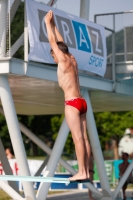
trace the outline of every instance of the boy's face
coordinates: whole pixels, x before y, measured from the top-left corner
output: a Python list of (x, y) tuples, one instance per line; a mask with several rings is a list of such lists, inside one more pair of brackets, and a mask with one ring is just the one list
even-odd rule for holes
[(55, 63), (58, 64), (58, 60), (55, 54), (54, 53), (53, 51), (51, 54), (51, 55), (53, 58)]

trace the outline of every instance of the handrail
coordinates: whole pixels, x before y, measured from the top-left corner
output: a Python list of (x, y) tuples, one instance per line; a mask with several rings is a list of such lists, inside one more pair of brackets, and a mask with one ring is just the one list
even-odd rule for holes
[(125, 11), (121, 12), (107, 13), (103, 13), (94, 15), (94, 17), (97, 16), (95, 17), (100, 16), (111, 15), (122, 14), (133, 13), (133, 10), (129, 10), (131, 11), (126, 11), (124, 12)]

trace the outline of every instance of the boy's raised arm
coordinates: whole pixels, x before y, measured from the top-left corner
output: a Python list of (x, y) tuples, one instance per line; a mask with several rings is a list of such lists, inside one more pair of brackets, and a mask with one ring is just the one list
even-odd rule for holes
[(45, 17), (45, 20), (47, 31), (49, 43), (52, 39), (52, 41), (54, 40), (55, 42), (60, 41), (64, 42), (62, 35), (60, 33), (57, 28), (55, 24), (53, 12), (50, 10)]

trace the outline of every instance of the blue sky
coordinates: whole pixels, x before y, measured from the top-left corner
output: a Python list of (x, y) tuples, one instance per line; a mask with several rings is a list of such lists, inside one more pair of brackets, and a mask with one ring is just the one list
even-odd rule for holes
[[(90, 21), (94, 21), (94, 14), (104, 13), (115, 12), (126, 11), (133, 10), (133, 0), (90, 0), (89, 19)], [(80, 0), (58, 0), (55, 6), (56, 8), (72, 14), (79, 16), (80, 10)], [(47, 1), (49, 0), (36, 0), (39, 1), (43, 1), (45, 3), (49, 2)]]

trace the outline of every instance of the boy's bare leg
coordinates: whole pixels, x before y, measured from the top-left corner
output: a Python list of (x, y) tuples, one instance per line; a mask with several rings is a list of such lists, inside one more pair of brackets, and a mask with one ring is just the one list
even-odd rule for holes
[(90, 146), (87, 135), (86, 128), (86, 114), (82, 114), (81, 117), (82, 132), (83, 134), (85, 146), (85, 166), (86, 170), (87, 178), (90, 178), (89, 169), (90, 155)]
[(71, 131), (73, 140), (75, 145), (76, 154), (78, 162), (79, 170), (77, 174), (70, 178), (68, 179), (71, 180), (83, 180), (88, 178), (88, 176), (86, 172), (85, 159), (85, 143), (84, 138), (82, 132), (82, 127), (81, 123), (80, 112), (75, 108), (71, 106), (67, 105), (66, 107), (65, 105), (65, 115), (67, 123)]

